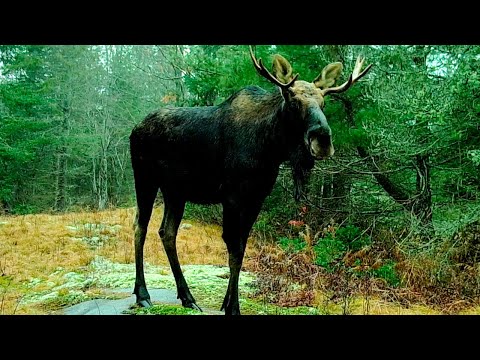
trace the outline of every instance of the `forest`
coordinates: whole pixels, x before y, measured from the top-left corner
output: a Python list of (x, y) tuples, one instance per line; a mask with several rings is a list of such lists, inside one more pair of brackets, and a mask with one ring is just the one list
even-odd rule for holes
[[(318, 291), (330, 292), (332, 301), (367, 292), (404, 305), (421, 303), (451, 314), (480, 304), (480, 45), (255, 45), (255, 52), (270, 68), (273, 55), (278, 53), (288, 59), (301, 80), (313, 81), (327, 63), (342, 62), (344, 67), (341, 82), (346, 81), (358, 55), (364, 56), (366, 64), (374, 65), (367, 74), (347, 92), (327, 97), (324, 112), (332, 130), (335, 155), (328, 160), (315, 162), (304, 196), (296, 203), (289, 163), (283, 164), (273, 190), (266, 200), (251, 233), (252, 245), (270, 250), (255, 252), (255, 269), (261, 273), (257, 291), (274, 303), (290, 306), (318, 304)], [(135, 195), (129, 149), (129, 137), (133, 127), (151, 112), (162, 107), (218, 105), (244, 86), (257, 85), (269, 91), (277, 91), (274, 85), (258, 75), (251, 61), (247, 45), (0, 45), (0, 216), (7, 221), (10, 217), (43, 214), (61, 214), (135, 207)], [(206, 224), (222, 225), (221, 205), (198, 205), (187, 203), (184, 217)], [(301, 283), (301, 291), (289, 291), (290, 282)]]

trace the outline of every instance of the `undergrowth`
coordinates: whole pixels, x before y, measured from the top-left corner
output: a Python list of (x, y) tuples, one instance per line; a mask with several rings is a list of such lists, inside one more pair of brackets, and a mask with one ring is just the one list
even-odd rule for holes
[[(259, 275), (257, 296), (266, 297), (273, 303), (283, 306), (313, 306), (326, 312), (329, 305), (335, 304), (342, 307), (342, 313), (351, 313), (351, 303), (355, 298), (376, 299), (399, 304), (406, 309), (422, 304), (442, 313), (457, 313), (479, 305), (480, 291), (480, 221), (475, 221), (462, 228), (450, 237), (433, 239), (384, 228), (363, 231), (353, 223), (340, 225), (333, 222), (314, 232), (308, 224), (300, 226), (295, 237), (280, 236), (274, 244), (265, 245), (263, 251), (259, 251), (254, 262), (256, 270)], [(428, 240), (430, 245), (422, 247)], [(411, 246), (415, 241), (418, 246)]]

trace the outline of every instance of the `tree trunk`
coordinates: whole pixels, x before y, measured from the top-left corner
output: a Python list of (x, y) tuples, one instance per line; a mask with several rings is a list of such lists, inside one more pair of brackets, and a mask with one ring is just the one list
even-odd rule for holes
[(416, 179), (416, 186), (417, 194), (412, 205), (412, 211), (422, 224), (427, 227), (432, 227), (432, 199), (431, 190), (430, 173), (429, 156), (426, 154), (417, 154), (415, 164), (417, 174)]
[[(382, 172), (379, 166), (383, 161), (370, 155), (366, 148), (358, 145), (357, 150), (358, 153), (368, 165), (378, 183), (386, 192), (390, 197), (403, 206), (406, 210), (410, 212), (425, 226), (430, 229), (432, 226), (432, 203), (430, 179), (429, 156), (422, 154), (417, 154), (415, 164), (417, 179), (417, 183), (416, 194), (412, 195), (400, 185), (393, 182), (390, 177)], [(347, 119), (351, 126), (355, 127), (353, 111), (353, 107), (351, 101), (343, 97), (338, 97), (344, 105), (347, 113)]]
[(57, 155), (56, 172), (56, 184), (55, 199), (55, 203), (54, 207), (55, 211), (61, 211), (65, 210), (66, 206), (66, 161), (66, 146), (62, 145)]
[(108, 159), (107, 148), (104, 149), (100, 163), (100, 169), (99, 184), (100, 182), (98, 201), (98, 207), (101, 211), (106, 208), (108, 201)]
[(347, 209), (349, 202), (352, 183), (352, 179), (347, 174), (341, 173), (334, 173), (336, 174), (324, 175), (321, 194), (322, 199), (321, 206), (327, 212), (329, 217), (334, 216), (337, 222), (342, 222), (348, 212)]
[(62, 107), (63, 109), (63, 114), (61, 128), (61, 135), (62, 133), (61, 144), (56, 157), (57, 159), (55, 176), (56, 174), (55, 189), (55, 194), (54, 211), (61, 211), (65, 210), (66, 206), (66, 173), (67, 167), (66, 163), (67, 153), (67, 147), (65, 142), (65, 138), (67, 134), (69, 126), (68, 123), (69, 110), (68, 106), (65, 101)]

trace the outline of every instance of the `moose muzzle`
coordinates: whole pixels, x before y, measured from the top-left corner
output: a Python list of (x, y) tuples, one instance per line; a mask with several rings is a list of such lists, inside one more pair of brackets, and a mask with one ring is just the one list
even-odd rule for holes
[(322, 160), (332, 156), (335, 150), (332, 143), (331, 134), (331, 128), (327, 125), (317, 125), (308, 129), (305, 135), (305, 142), (311, 154), (314, 158), (318, 160)]

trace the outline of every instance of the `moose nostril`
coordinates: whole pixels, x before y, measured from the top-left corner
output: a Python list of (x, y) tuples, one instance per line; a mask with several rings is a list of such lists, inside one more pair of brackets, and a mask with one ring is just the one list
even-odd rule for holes
[(322, 148), (326, 148), (331, 146), (331, 136), (327, 134), (323, 134), (321, 135), (317, 134), (312, 138), (316, 139), (319, 144)]

